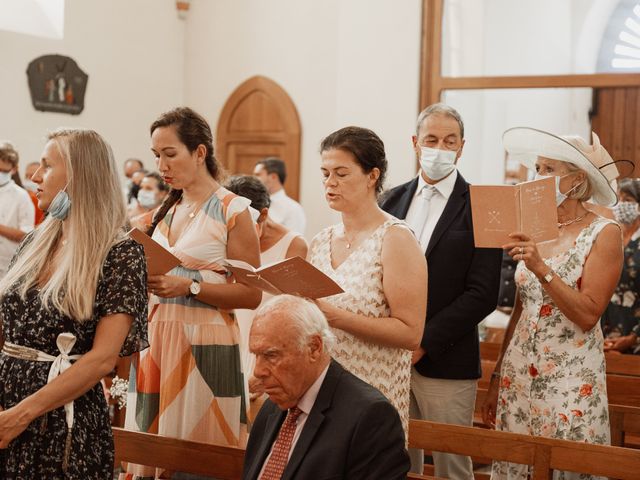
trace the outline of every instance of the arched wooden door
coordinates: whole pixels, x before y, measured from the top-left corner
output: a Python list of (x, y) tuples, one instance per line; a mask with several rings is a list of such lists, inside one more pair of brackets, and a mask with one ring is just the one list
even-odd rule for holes
[(230, 173), (238, 173), (251, 174), (257, 161), (269, 156), (279, 157), (285, 162), (287, 169), (287, 178), (285, 184), (285, 189), (288, 195), (295, 199), (299, 199), (301, 126), (296, 108), (286, 91), (275, 82), (263, 76), (255, 76), (242, 83), (230, 96), (221, 113), (217, 129), (217, 156)]

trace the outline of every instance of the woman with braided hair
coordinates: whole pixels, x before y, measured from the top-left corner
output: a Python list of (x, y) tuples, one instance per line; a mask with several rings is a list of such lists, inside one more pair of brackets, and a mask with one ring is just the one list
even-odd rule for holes
[[(213, 154), (211, 130), (205, 119), (189, 108), (177, 108), (161, 115), (151, 126), (151, 141), (159, 172), (171, 189), (155, 215), (147, 234), (179, 258), (182, 263), (167, 274), (149, 277), (149, 347), (134, 360), (129, 382), (135, 389), (128, 397), (126, 428), (201, 442), (244, 447), (246, 439), (246, 403), (239, 347), (238, 325), (231, 311), (237, 308), (256, 308), (262, 296), (259, 291), (238, 283), (230, 283), (218, 262), (224, 258), (233, 258), (259, 266), (259, 246), (257, 234), (248, 209), (250, 201), (232, 193), (219, 184), (220, 168)], [(149, 467), (130, 465), (124, 479), (151, 478), (161, 473)]]

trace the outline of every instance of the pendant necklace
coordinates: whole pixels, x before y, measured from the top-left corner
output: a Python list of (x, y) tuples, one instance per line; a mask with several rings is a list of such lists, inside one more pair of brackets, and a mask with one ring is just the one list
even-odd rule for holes
[(353, 244), (355, 240), (355, 235), (353, 240), (349, 240), (348, 236), (347, 236), (346, 232), (343, 226), (343, 235), (345, 239), (347, 249), (350, 249)]

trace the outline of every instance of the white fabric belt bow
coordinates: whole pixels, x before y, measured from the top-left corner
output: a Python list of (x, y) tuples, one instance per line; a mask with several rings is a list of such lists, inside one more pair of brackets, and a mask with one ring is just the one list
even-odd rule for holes
[[(38, 350), (28, 347), (18, 345), (8, 342), (5, 343), (2, 349), (2, 353), (11, 357), (26, 360), (52, 363), (48, 375), (47, 384), (69, 368), (72, 360), (78, 360), (83, 355), (69, 355), (76, 342), (76, 337), (67, 331), (58, 335), (56, 343), (60, 354), (57, 356), (53, 356)], [(74, 403), (72, 401), (64, 405), (67, 426), (69, 431), (73, 428), (74, 414)]]

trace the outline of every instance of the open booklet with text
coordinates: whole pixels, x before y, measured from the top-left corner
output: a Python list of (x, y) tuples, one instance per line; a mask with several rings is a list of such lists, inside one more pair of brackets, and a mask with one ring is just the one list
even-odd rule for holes
[(474, 239), (476, 247), (485, 248), (500, 248), (504, 245), (513, 241), (508, 235), (515, 232), (522, 232), (530, 236), (533, 241), (537, 243), (555, 239), (559, 234), (557, 223), (557, 212), (555, 198), (555, 181), (552, 176), (513, 185), (474, 185), (470, 186)]
[(245, 262), (239, 260), (229, 259), (222, 260), (220, 264), (233, 274), (238, 282), (257, 288), (273, 295), (284, 294), (290, 294), (315, 299), (343, 293), (343, 289), (329, 277), (310, 263), (299, 257), (293, 257), (281, 261), (269, 264), (256, 268)]

